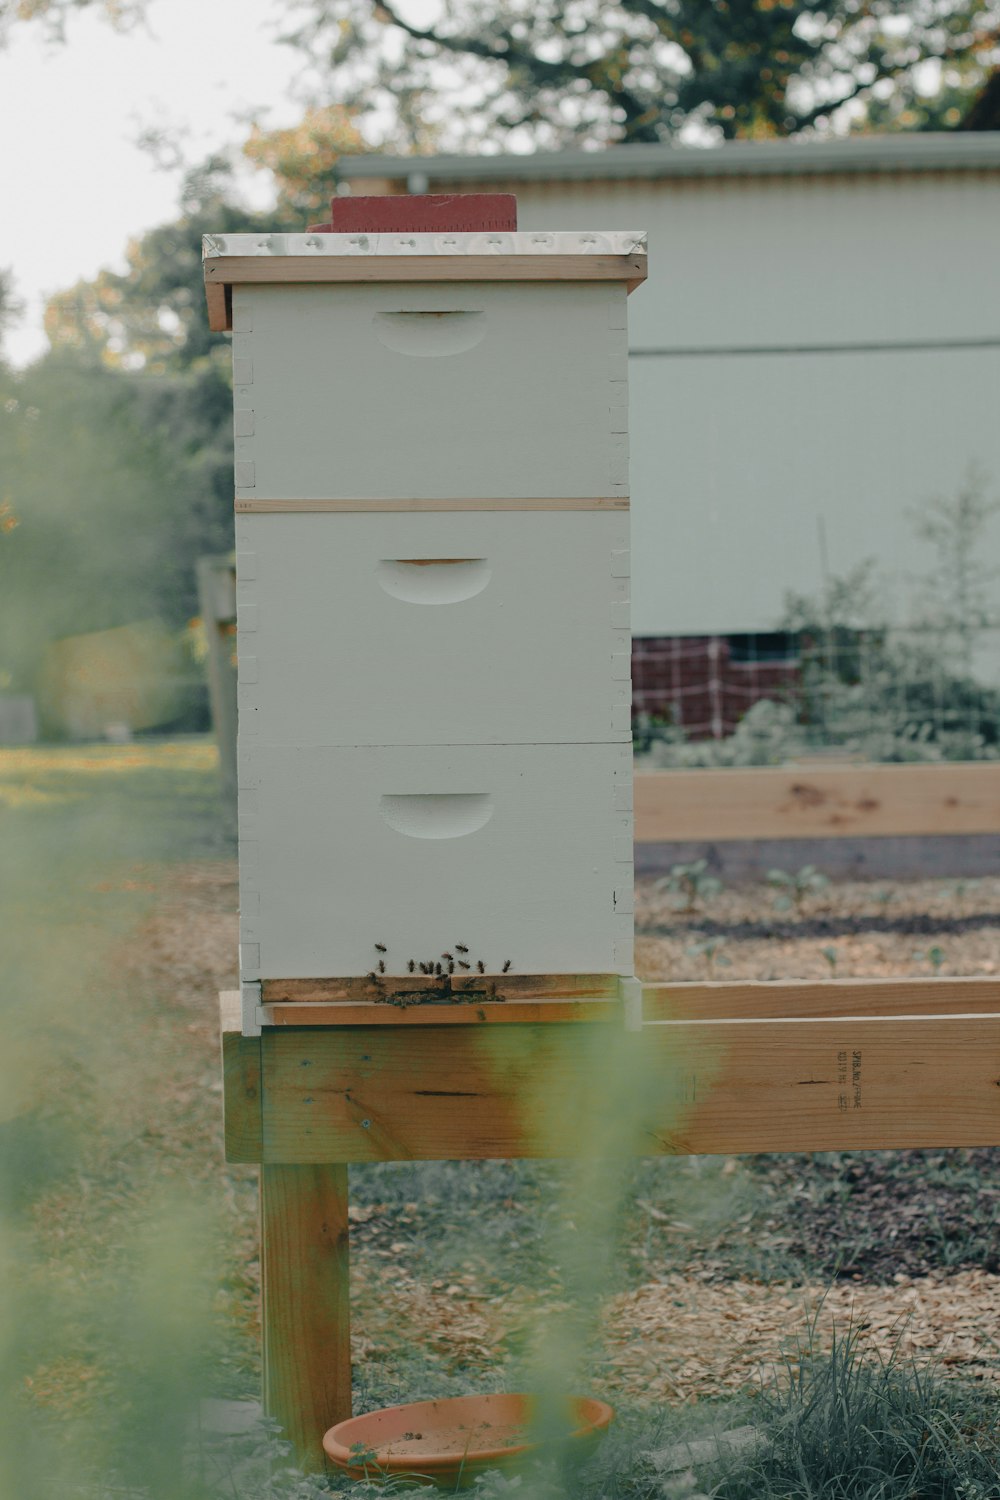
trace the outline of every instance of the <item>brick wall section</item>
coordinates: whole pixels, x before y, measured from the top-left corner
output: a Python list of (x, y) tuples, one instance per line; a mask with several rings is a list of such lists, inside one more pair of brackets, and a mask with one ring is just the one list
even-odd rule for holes
[(633, 713), (665, 718), (685, 730), (693, 738), (721, 737), (732, 732), (741, 717), (753, 703), (765, 698), (786, 698), (800, 683), (800, 665), (794, 660), (753, 660), (733, 660), (730, 639), (717, 636), (688, 637), (635, 637), (632, 649)]

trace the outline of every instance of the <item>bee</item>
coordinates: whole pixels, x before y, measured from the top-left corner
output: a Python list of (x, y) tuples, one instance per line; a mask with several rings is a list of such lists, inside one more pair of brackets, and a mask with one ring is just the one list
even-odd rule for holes
[(468, 947), (460, 943), (456, 943), (455, 946), (457, 952), (464, 954), (468, 954)]
[(453, 974), (455, 969), (455, 964), (453, 960), (449, 960), (447, 972), (450, 974)]
[(378, 983), (377, 977), (374, 971), (370, 971), (366, 977), (368, 981), (374, 984)]
[(375, 943), (374, 947), (379, 953), (384, 954), (387, 952), (386, 946), (380, 943)]
[(483, 961), (479, 960), (476, 965), (477, 971), (480, 974), (485, 974), (485, 966)]
[(453, 961), (453, 955), (448, 952), (444, 952), (440, 955), (443, 960), (449, 961)]
[(443, 971), (442, 966), (440, 962), (439, 962), (434, 965), (434, 973), (438, 976), (443, 976)]
[(414, 973), (416, 965), (413, 959), (408, 960), (408, 972)]
[(502, 972), (506, 973), (510, 970), (511, 966), (511, 962), (508, 958), (504, 963), (502, 967)]
[(462, 969), (467, 971), (470, 970), (471, 966), (468, 962), (465, 962), (460, 959), (458, 962), (458, 966)]
[(380, 958), (378, 962), (377, 969), (380, 974), (385, 974), (385, 964), (384, 959)]
[(432, 972), (428, 965), (424, 962), (420, 962), (419, 967), (420, 972), (425, 975)]

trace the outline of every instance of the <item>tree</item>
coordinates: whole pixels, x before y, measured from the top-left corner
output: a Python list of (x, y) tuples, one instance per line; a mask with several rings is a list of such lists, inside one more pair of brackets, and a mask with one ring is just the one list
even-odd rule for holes
[(12, 24), (30, 21), (42, 23), (52, 38), (64, 40), (66, 22), (70, 15), (84, 9), (100, 8), (113, 26), (122, 29), (139, 20), (146, 8), (146, 0), (0, 0), (0, 45), (6, 40)]
[[(198, 611), (194, 562), (201, 554), (229, 551), (233, 546), (232, 413), (229, 340), (208, 331), (201, 266), (201, 235), (206, 229), (255, 231), (273, 225), (273, 216), (248, 214), (233, 202), (225, 163), (214, 159), (187, 178), (178, 220), (146, 233), (130, 246), (125, 274), (105, 272), (53, 298), (46, 313), (52, 352), (20, 374), (0, 368), (0, 683), (30, 692), (46, 643), (63, 635), (108, 628), (155, 615), (179, 630)], [(0, 324), (4, 305), (4, 283), (0, 277)]]
[(785, 136), (835, 128), (939, 128), (956, 124), (1000, 54), (1000, 4), (995, 0), (617, 0), (440, 0), (432, 21), (409, 0), (296, 0), (304, 21), (289, 39), (307, 53), (328, 94), (358, 113), (359, 126), (391, 117), (405, 131), (407, 119), (419, 117), (440, 148), (556, 148), (572, 144)]

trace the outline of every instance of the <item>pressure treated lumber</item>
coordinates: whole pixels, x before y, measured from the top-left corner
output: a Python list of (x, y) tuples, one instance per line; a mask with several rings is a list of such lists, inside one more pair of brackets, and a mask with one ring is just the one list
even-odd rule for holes
[(265, 1166), (261, 1173), (261, 1255), (264, 1409), (282, 1425), (284, 1436), (292, 1443), (300, 1465), (313, 1471), (324, 1467), (321, 1437), (329, 1427), (351, 1416), (350, 1304), (349, 1297), (348, 1175), (344, 1165)]
[(231, 1030), (224, 1031), (222, 1037), (224, 1098), (224, 1131), (226, 1159), (231, 1162), (255, 1162), (261, 1160), (262, 1127), (261, 1110), (261, 1054), (260, 1037), (245, 1037), (240, 1034), (241, 1019), (238, 1014)]
[(732, 840), (1000, 833), (1000, 766), (989, 763), (951, 763), (931, 765), (864, 765), (639, 772), (635, 778), (636, 841), (640, 842)]
[(466, 996), (472, 1001), (503, 1001), (545, 999), (617, 999), (619, 978), (613, 974), (545, 974), (537, 975), (495, 974), (485, 975), (456, 973), (447, 977), (413, 974), (350, 978), (269, 978), (262, 981), (262, 1003), (295, 1002), (375, 1001), (380, 991), (417, 1000), (422, 996), (435, 997), (446, 986), (456, 998)]
[(654, 1022), (635, 1035), (604, 1025), (274, 1029), (262, 1036), (262, 1158), (267, 1163), (413, 1159), (570, 1156), (601, 1149), (641, 1155), (1000, 1145), (1000, 1014), (991, 1015)]
[(643, 1017), (646, 1022), (665, 1020), (748, 1020), (859, 1017), (1000, 1015), (1000, 979), (976, 977), (934, 978), (839, 979), (809, 982), (799, 980), (643, 984)]
[(263, 1021), (270, 1026), (424, 1026), (611, 1021), (622, 1015), (617, 975), (520, 975), (462, 976), (458, 974), (441, 979), (416, 975), (378, 977), (377, 984), (368, 979), (267, 979), (262, 982)]

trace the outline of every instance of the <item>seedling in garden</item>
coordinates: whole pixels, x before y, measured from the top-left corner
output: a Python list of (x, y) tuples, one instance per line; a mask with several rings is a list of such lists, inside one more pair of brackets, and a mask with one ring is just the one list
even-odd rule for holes
[(926, 961), (931, 965), (934, 973), (938, 974), (945, 960), (944, 950), (938, 945), (934, 945), (926, 950), (914, 950), (913, 957), (917, 962)]
[(787, 872), (780, 869), (771, 869), (767, 876), (768, 883), (777, 890), (774, 903), (775, 909), (780, 911), (794, 909), (800, 912), (806, 898), (824, 890), (829, 884), (828, 878), (811, 865), (805, 865), (796, 872)]
[(830, 969), (831, 977), (836, 977), (836, 973), (839, 956), (837, 949), (833, 945), (828, 945), (821, 950), (821, 954), (827, 963)]
[(699, 956), (704, 957), (707, 977), (711, 978), (715, 967), (731, 967), (731, 960), (721, 951), (726, 941), (725, 937), (707, 937), (700, 942), (689, 945), (686, 951), (693, 956)]
[(693, 912), (720, 893), (723, 887), (719, 879), (708, 873), (707, 860), (701, 859), (690, 863), (673, 865), (668, 875), (656, 882), (656, 889), (669, 891), (674, 898), (673, 903), (675, 909), (687, 913)]
[(967, 880), (959, 879), (950, 887), (945, 887), (940, 894), (946, 899), (953, 899), (960, 909), (964, 909), (966, 896), (976, 890), (980, 883), (976, 878)]

